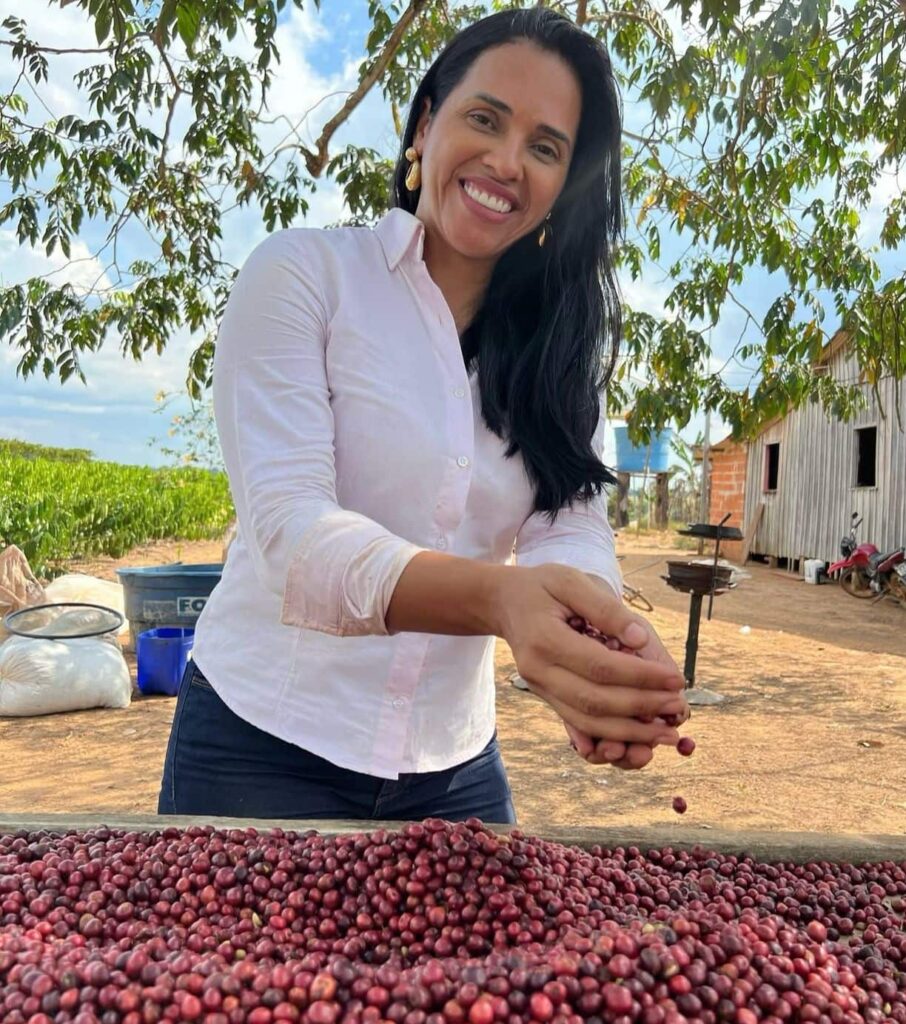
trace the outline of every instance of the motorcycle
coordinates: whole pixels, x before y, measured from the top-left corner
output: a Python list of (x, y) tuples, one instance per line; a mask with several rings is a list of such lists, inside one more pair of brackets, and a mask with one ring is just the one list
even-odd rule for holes
[(906, 606), (906, 548), (900, 547), (886, 556), (872, 556), (869, 569), (871, 589), (878, 600), (888, 596)]
[(857, 512), (853, 512), (851, 520), (850, 533), (841, 540), (840, 548), (843, 558), (831, 564), (827, 571), (829, 576), (840, 573), (839, 582), (845, 592), (856, 598), (865, 599), (877, 596), (876, 591), (872, 589), (872, 577), (871, 573), (873, 566), (884, 560), (876, 546), (870, 543), (857, 544), (856, 531), (862, 520)]

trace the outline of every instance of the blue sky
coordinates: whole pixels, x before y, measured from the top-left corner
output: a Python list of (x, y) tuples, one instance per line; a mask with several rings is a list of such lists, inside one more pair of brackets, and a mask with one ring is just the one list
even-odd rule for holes
[[(88, 385), (72, 380), (65, 385), (35, 377), (24, 380), (16, 375), (17, 353), (0, 345), (0, 437), (14, 437), (51, 445), (89, 448), (100, 458), (132, 463), (159, 464), (167, 460), (151, 439), (166, 437), (168, 418), (156, 412), (155, 394), (182, 389), (188, 355), (196, 342), (182, 332), (171, 340), (164, 356), (147, 355), (140, 364), (123, 358), (113, 344), (83, 361)], [(318, 13), (312, 5), (303, 12), (290, 10), (284, 15), (277, 37), (282, 58), (271, 95), (271, 109), (295, 121), (313, 107), (301, 130), (304, 137), (311, 142), (354, 85), (369, 22), (366, 0), (327, 0)], [(33, 274), (55, 274), (51, 279), (86, 286), (103, 274), (103, 266), (92, 257), (103, 235), (89, 226), (73, 247), (73, 255), (82, 261), (66, 269), (63, 258), (20, 248), (11, 222), (0, 229), (0, 282), (11, 285)], [(51, 46), (96, 46), (84, 12), (75, 6), (50, 8), (41, 0), (32, 0), (25, 18), (32, 36)], [(335, 138), (338, 145), (352, 140), (390, 154), (397, 148), (388, 106), (374, 89)], [(41, 97), (55, 117), (84, 109), (71, 78), (84, 58), (68, 56), (51, 61), (50, 83), (41, 88)], [(250, 211), (235, 211), (225, 224), (225, 256), (238, 265), (266, 232)], [(622, 280), (623, 295), (635, 306), (660, 315), (669, 288), (664, 271), (648, 266), (641, 281)], [(762, 312), (783, 287), (781, 276), (752, 271), (739, 293), (755, 312)], [(306, 223), (320, 227), (342, 217), (342, 202), (338, 190), (328, 182), (319, 182)], [(737, 341), (744, 315), (731, 305), (712, 338), (718, 367)], [(661, 267), (667, 267), (687, 243), (663, 234)], [(7, 49), (0, 53), (0, 90), (8, 91), (16, 73)], [(752, 374), (732, 361), (723, 373), (733, 387), (743, 387)], [(866, 232), (877, 230), (881, 205), (887, 196), (887, 187), (879, 191), (877, 209), (870, 211)], [(11, 14), (22, 16), (21, 0), (0, 0), (0, 20)], [(51, 116), (26, 87), (33, 122)], [(648, 112), (626, 105), (627, 126), (641, 126)], [(703, 417), (697, 417), (683, 433), (691, 440), (701, 428)], [(713, 437), (722, 436), (723, 424), (712, 419)], [(131, 256), (143, 255), (140, 238)], [(612, 436), (605, 457), (613, 456)]]

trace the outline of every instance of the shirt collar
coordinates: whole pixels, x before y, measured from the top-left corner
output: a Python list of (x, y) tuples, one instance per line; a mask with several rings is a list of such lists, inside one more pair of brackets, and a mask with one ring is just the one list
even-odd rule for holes
[(395, 271), (404, 258), (411, 253), (415, 259), (421, 259), (424, 247), (424, 224), (413, 215), (399, 208), (394, 208), (389, 210), (374, 228), (381, 244), (390, 270)]

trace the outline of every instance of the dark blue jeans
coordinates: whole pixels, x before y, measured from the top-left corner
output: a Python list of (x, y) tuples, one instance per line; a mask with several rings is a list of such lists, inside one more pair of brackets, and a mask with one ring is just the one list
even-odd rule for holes
[(431, 816), (459, 822), (473, 816), (487, 823), (515, 824), (515, 813), (496, 735), (480, 754), (459, 766), (441, 771), (400, 775), (399, 780), (386, 780), (345, 769), (251, 725), (231, 711), (191, 660), (181, 683), (164, 766), (158, 808), (160, 814), (196, 815), (280, 819), (355, 819), (420, 820)]

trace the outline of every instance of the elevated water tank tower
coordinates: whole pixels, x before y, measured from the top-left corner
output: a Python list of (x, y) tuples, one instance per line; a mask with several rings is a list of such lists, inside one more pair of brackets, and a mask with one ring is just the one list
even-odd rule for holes
[(618, 426), (614, 428), (616, 450), (616, 471), (631, 474), (645, 474), (654, 475), (668, 472), (670, 464), (672, 429), (666, 429), (652, 436), (650, 445), (644, 446), (634, 446), (630, 441), (628, 427)]
[(668, 474), (670, 465), (672, 429), (666, 429), (652, 436), (649, 444), (638, 446), (632, 444), (629, 438), (628, 426), (615, 426), (616, 468), (619, 485), (619, 497), (617, 509), (617, 527), (628, 526), (628, 496), (632, 476), (656, 476), (655, 524), (657, 529), (667, 529), (669, 524), (669, 509)]

